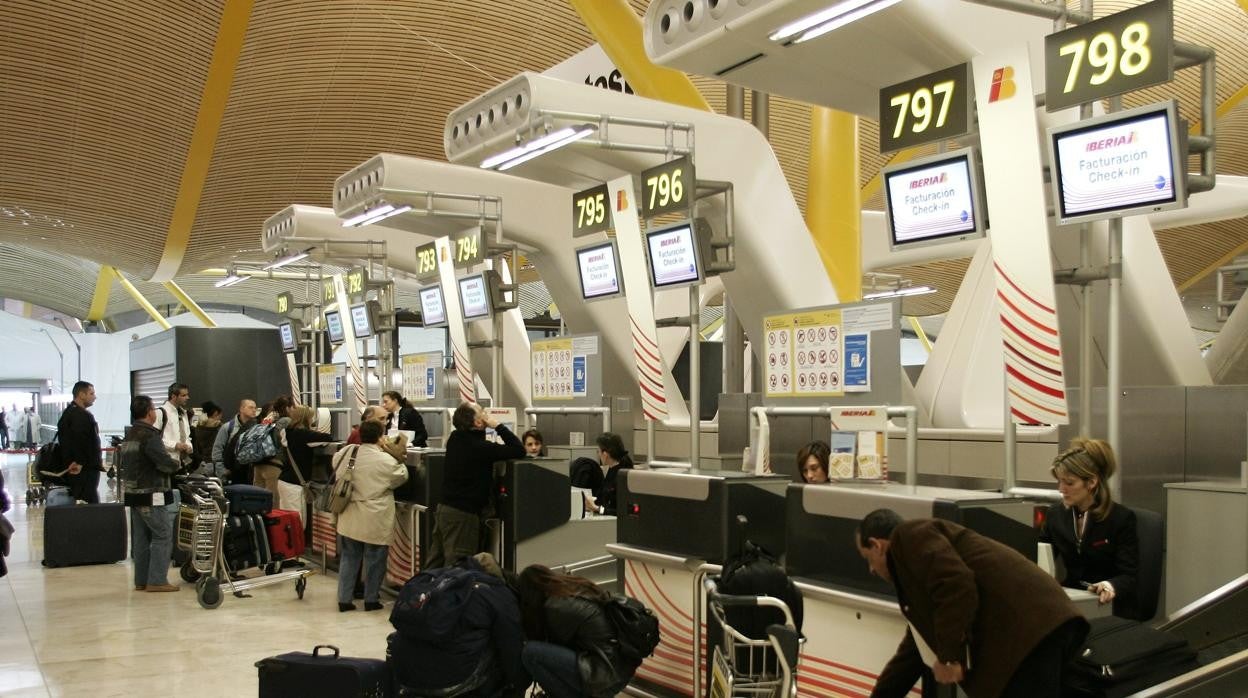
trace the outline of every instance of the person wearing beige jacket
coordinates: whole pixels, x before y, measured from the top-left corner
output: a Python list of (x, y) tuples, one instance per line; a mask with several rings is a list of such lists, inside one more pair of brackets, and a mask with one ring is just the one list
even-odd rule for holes
[(335, 478), (341, 480), (350, 468), (353, 492), (351, 500), (337, 521), (339, 559), (338, 582), (338, 603), (340, 612), (354, 610), (352, 596), (361, 563), (364, 567), (364, 605), (366, 612), (383, 608), (379, 598), (380, 587), (384, 577), (389, 545), (394, 530), (395, 510), (393, 490), (407, 480), (408, 474), (405, 465), (379, 447), (378, 442), (382, 437), (382, 426), (374, 422), (363, 422), (360, 427), (360, 445), (348, 445), (336, 454), (334, 461)]

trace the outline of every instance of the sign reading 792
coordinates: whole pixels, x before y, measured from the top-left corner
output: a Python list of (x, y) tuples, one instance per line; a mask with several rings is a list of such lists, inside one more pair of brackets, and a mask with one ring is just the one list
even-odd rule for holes
[(688, 211), (694, 192), (696, 180), (693, 162), (688, 155), (642, 172), (642, 197), (640, 203), (641, 216), (647, 218), (673, 211)]
[(1054, 111), (1166, 82), (1173, 78), (1174, 64), (1173, 13), (1171, 0), (1154, 1), (1045, 37), (1046, 79), (1046, 111)]
[(971, 109), (971, 90), (967, 63), (952, 67), (881, 89), (879, 95), (880, 128), (879, 139), (881, 152), (888, 152), (925, 143), (959, 137), (968, 132)]

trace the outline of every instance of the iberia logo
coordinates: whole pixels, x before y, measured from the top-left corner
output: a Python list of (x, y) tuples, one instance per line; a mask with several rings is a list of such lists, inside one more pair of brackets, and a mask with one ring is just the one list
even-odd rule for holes
[(1113, 136), (1108, 138), (1091, 141), (1085, 146), (1085, 152), (1089, 152), (1107, 149), (1119, 146), (1132, 144), (1136, 142), (1137, 138), (1137, 133), (1133, 131), (1128, 134)]
[(617, 194), (617, 202), (616, 211), (622, 211), (626, 209), (628, 205), (628, 199), (626, 190), (620, 189)]
[(1007, 66), (994, 70), (989, 98), (990, 103), (1008, 99), (1014, 96), (1016, 92), (1016, 86), (1013, 79), (1014, 75), (1014, 68)]
[(912, 189), (916, 189), (938, 184), (946, 183), (949, 173), (943, 172), (938, 176), (934, 176), (922, 177), (912, 181), (910, 187)]

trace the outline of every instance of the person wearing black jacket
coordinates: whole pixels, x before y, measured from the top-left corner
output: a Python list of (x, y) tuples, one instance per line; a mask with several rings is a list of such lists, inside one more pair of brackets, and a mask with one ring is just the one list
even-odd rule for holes
[(1114, 615), (1133, 619), (1137, 615), (1135, 595), (1139, 565), (1139, 546), (1135, 513), (1128, 508), (1112, 501), (1108, 482), (1116, 471), (1116, 461), (1112, 448), (1104, 440), (1077, 438), (1054, 461), (1051, 470), (1063, 499), (1049, 508), (1040, 540), (1052, 545), (1066, 572), (1061, 585), (1072, 588), (1084, 588), (1098, 595), (1101, 604), (1112, 602)]
[(418, 411), (397, 391), (387, 391), (382, 394), (381, 405), (388, 412), (387, 423), (387, 434), (393, 429), (414, 432), (410, 443), (414, 447), (426, 447), (428, 438), (427, 431), (422, 418)]
[(67, 406), (58, 420), (57, 435), (60, 446), (62, 463), (69, 472), (66, 477), (70, 495), (75, 499), (89, 503), (99, 503), (98, 485), (102, 464), (98, 424), (93, 415), (87, 411), (95, 402), (96, 396), (93, 384), (79, 380), (72, 388), (73, 401)]
[(525, 632), (528, 638), (521, 656), (524, 667), (550, 698), (612, 698), (620, 693), (632, 678), (637, 666), (621, 655), (615, 627), (603, 607), (612, 597), (587, 578), (558, 574), (541, 565), (531, 565), (520, 572), (517, 583)]
[(177, 592), (179, 587), (168, 583), (175, 520), (179, 507), (177, 492), (171, 488), (170, 476), (179, 470), (181, 464), (172, 458), (165, 448), (160, 430), (155, 428), (156, 408), (149, 397), (140, 395), (132, 399), (130, 409), (132, 425), (119, 450), (122, 476), (125, 488), (124, 501), (131, 513), (131, 546), (136, 591), (159, 592)]
[[(496, 462), (524, 458), (523, 443), (515, 434), (492, 418), (477, 403), (465, 402), (458, 407), (452, 417), (453, 431), (447, 441), (441, 500), (437, 507), (427, 567), (431, 569), (454, 563), (480, 551), (481, 521), (487, 512), (493, 483), (493, 467)], [(485, 431), (492, 428), (505, 443), (499, 444), (487, 442)]]
[(585, 511), (590, 514), (615, 515), (617, 510), (617, 481), (619, 470), (630, 469), (634, 467), (630, 456), (618, 434), (606, 432), (597, 437), (596, 443), (599, 450), (599, 461), (605, 471), (601, 483), (594, 485), (592, 498), (587, 496), (585, 500)]

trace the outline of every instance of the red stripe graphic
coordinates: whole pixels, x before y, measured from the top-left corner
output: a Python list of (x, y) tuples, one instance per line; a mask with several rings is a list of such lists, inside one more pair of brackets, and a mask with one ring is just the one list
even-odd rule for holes
[(1045, 386), (1027, 377), (1013, 367), (1007, 364), (1006, 369), (1008, 374), (1013, 376), (1035, 390), (1059, 399), (1065, 400), (1064, 391), (1057, 389)]
[(646, 339), (643, 335), (639, 335), (636, 331), (632, 335), (634, 342), (635, 349), (642, 351), (655, 363), (660, 363), (661, 361), (658, 355), (658, 350), (656, 346), (652, 352), (651, 348), (644, 343), (640, 342), (639, 339)]
[(659, 374), (659, 369), (649, 364), (643, 356), (635, 349), (634, 354), (640, 375), (653, 383), (658, 387), (661, 385), (657, 377)]
[(656, 341), (652, 340), (638, 324), (630, 313), (630, 321), (632, 325), (634, 338), (639, 335), (651, 347), (657, 351), (659, 348)]
[(1001, 322), (1027, 343), (1046, 353), (1059, 357), (1060, 353), (1057, 348), (1046, 345), (1022, 332), (1003, 315), (1000, 318)]
[(1014, 416), (1019, 418), (1020, 422), (1025, 425), (1038, 425), (1042, 423), (1038, 420), (1028, 415), (1013, 407), (1011, 407), (1011, 412)]
[(639, 386), (643, 391), (647, 393), (651, 396), (659, 403), (665, 405), (666, 401), (664, 397), (656, 393), (648, 386), (643, 383), (639, 382)]
[(1054, 309), (1039, 302), (1016, 284), (1007, 272), (1002, 268), (998, 262), (994, 261), (994, 267), (1005, 281), (1021, 295), (1035, 306), (1044, 310), (1050, 314), (1055, 314)]
[(1065, 412), (1048, 407), (1028, 398), (1021, 393), (1011, 387), (1009, 390), (1010, 395), (1024, 402), (1029, 406), (1041, 411), (1059, 417), (1067, 416)]
[(1007, 350), (1017, 358), (1029, 364), (1036, 369), (1050, 374), (1060, 379), (1062, 378), (1062, 372), (1058, 370), (1044, 365), (1027, 356), (1012, 345), (1008, 340), (1003, 342)]
[(1057, 330), (1044, 324), (1033, 318), (1015, 305), (1002, 291), (998, 289), (997, 294), (998, 298), (1018, 315), (1029, 323), (1045, 333), (1056, 336)]

